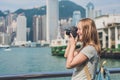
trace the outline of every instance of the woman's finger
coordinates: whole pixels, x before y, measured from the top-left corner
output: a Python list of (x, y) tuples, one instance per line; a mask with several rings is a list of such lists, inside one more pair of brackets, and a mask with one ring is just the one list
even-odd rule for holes
[(78, 36), (76, 36), (75, 39), (76, 43), (78, 40)]
[(71, 34), (70, 32), (70, 37), (74, 38), (73, 37), (72, 32)]

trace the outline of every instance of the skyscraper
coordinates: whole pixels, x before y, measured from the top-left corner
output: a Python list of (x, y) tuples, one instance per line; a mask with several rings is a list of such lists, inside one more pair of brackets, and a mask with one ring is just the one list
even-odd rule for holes
[(46, 15), (43, 15), (42, 18), (42, 40), (45, 40), (46, 42), (47, 38), (46, 33), (47, 35), (46, 26)]
[(73, 14), (72, 25), (75, 26), (76, 26), (80, 19), (81, 19), (81, 15), (80, 11), (74, 11)]
[(16, 34), (17, 32), (16, 37), (16, 45), (20, 45), (25, 43), (26, 41), (26, 16), (25, 18), (24, 14), (20, 14), (19, 16), (18, 14), (17, 21), (17, 30)]
[(58, 0), (47, 0), (47, 41), (50, 42), (52, 40), (57, 38), (58, 22), (59, 16), (59, 7), (58, 9), (59, 3), (58, 5)]
[(43, 16), (37, 15), (39, 16), (35, 15), (33, 18), (33, 41), (36, 42), (43, 40), (47, 41), (46, 40), (46, 16), (44, 14)]
[(42, 18), (39, 14), (39, 16), (35, 15), (33, 18), (33, 41), (35, 42), (39, 42), (37, 41), (41, 40), (42, 36)]
[(87, 7), (86, 12), (86, 17), (88, 18), (92, 18), (93, 20), (94, 16), (94, 7), (93, 3), (89, 2), (86, 7)]

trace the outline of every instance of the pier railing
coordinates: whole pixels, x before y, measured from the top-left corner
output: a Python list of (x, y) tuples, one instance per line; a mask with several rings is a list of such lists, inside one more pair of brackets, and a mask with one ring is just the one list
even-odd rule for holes
[[(5, 75), (0, 75), (0, 80), (20, 80), (33, 79), (40, 78), (38, 79), (45, 78), (53, 78), (64, 77), (68, 77), (72, 76), (72, 71), (67, 71), (63, 72), (39, 72), (31, 73), (23, 74), (19, 74)], [(110, 74), (115, 74), (120, 73), (120, 68), (107, 68), (107, 72), (108, 70)], [(97, 73), (98, 73), (98, 72), (97, 71)]]

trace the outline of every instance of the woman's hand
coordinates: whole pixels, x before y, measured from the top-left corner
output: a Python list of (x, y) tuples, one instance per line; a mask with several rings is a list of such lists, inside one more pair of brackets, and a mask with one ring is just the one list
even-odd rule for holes
[[(75, 39), (71, 33), (70, 32), (70, 36), (68, 42), (67, 47), (65, 51), (64, 57), (67, 58), (69, 53), (70, 53), (70, 48), (74, 47), (73, 48), (77, 45), (76, 44), (78, 39), (78, 35)], [(75, 54), (76, 54), (76, 53), (75, 52)]]
[(68, 42), (67, 47), (65, 51), (64, 57), (67, 58), (71, 47), (76, 46), (77, 41), (78, 37), (78, 35), (75, 39), (71, 33), (70, 32), (70, 36)]
[(71, 45), (70, 47), (70, 40), (68, 39), (67, 47), (66, 48), (65, 52), (64, 57), (67, 58), (70, 50)]
[(76, 45), (78, 40), (78, 36), (75, 37), (75, 39), (71, 33), (70, 34), (69, 43), (72, 47), (72, 45)]

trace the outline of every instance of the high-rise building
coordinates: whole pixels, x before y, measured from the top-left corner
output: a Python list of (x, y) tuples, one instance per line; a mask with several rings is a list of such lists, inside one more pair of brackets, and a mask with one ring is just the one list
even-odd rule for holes
[(98, 17), (102, 15), (102, 11), (100, 10), (96, 10), (95, 13), (95, 17)]
[(58, 0), (47, 0), (47, 41), (50, 42), (52, 40), (57, 38), (58, 22), (59, 16), (59, 10), (58, 6), (59, 6)]
[(46, 23), (45, 25), (46, 21), (46, 16), (44, 15), (42, 16), (38, 15), (40, 16), (35, 15), (33, 18), (33, 41), (36, 42), (43, 40), (47, 41), (46, 40)]
[(46, 28), (47, 30), (46, 23), (46, 15), (43, 15), (42, 18), (42, 40), (48, 41), (47, 40), (47, 35), (46, 37), (47, 33)]
[(89, 2), (86, 7), (87, 7), (86, 12), (86, 17), (88, 18), (92, 18), (93, 20), (94, 16), (94, 7), (93, 3)]
[(6, 17), (6, 26), (10, 26), (11, 25), (13, 20), (16, 20), (17, 14), (9, 13)]
[(26, 24), (26, 16), (25, 18), (24, 14), (20, 14), (19, 16), (18, 14), (17, 21), (17, 26), (16, 39), (15, 44), (18, 45), (25, 44), (26, 42), (26, 27), (27, 29)]
[(10, 45), (10, 35), (6, 33), (0, 33), (0, 45)]
[(80, 19), (81, 19), (81, 15), (80, 11), (74, 11), (73, 14), (72, 25), (75, 26), (76, 26)]
[(4, 17), (0, 17), (0, 32), (6, 32), (5, 21)]
[(39, 16), (35, 15), (33, 18), (33, 42), (38, 42), (36, 41), (41, 40), (42, 36), (42, 18), (39, 14)]
[(6, 21), (5, 25), (7, 29), (7, 33), (10, 34), (13, 32), (13, 26), (12, 25), (14, 21), (15, 23), (17, 16), (17, 14), (9, 13), (6, 17)]

